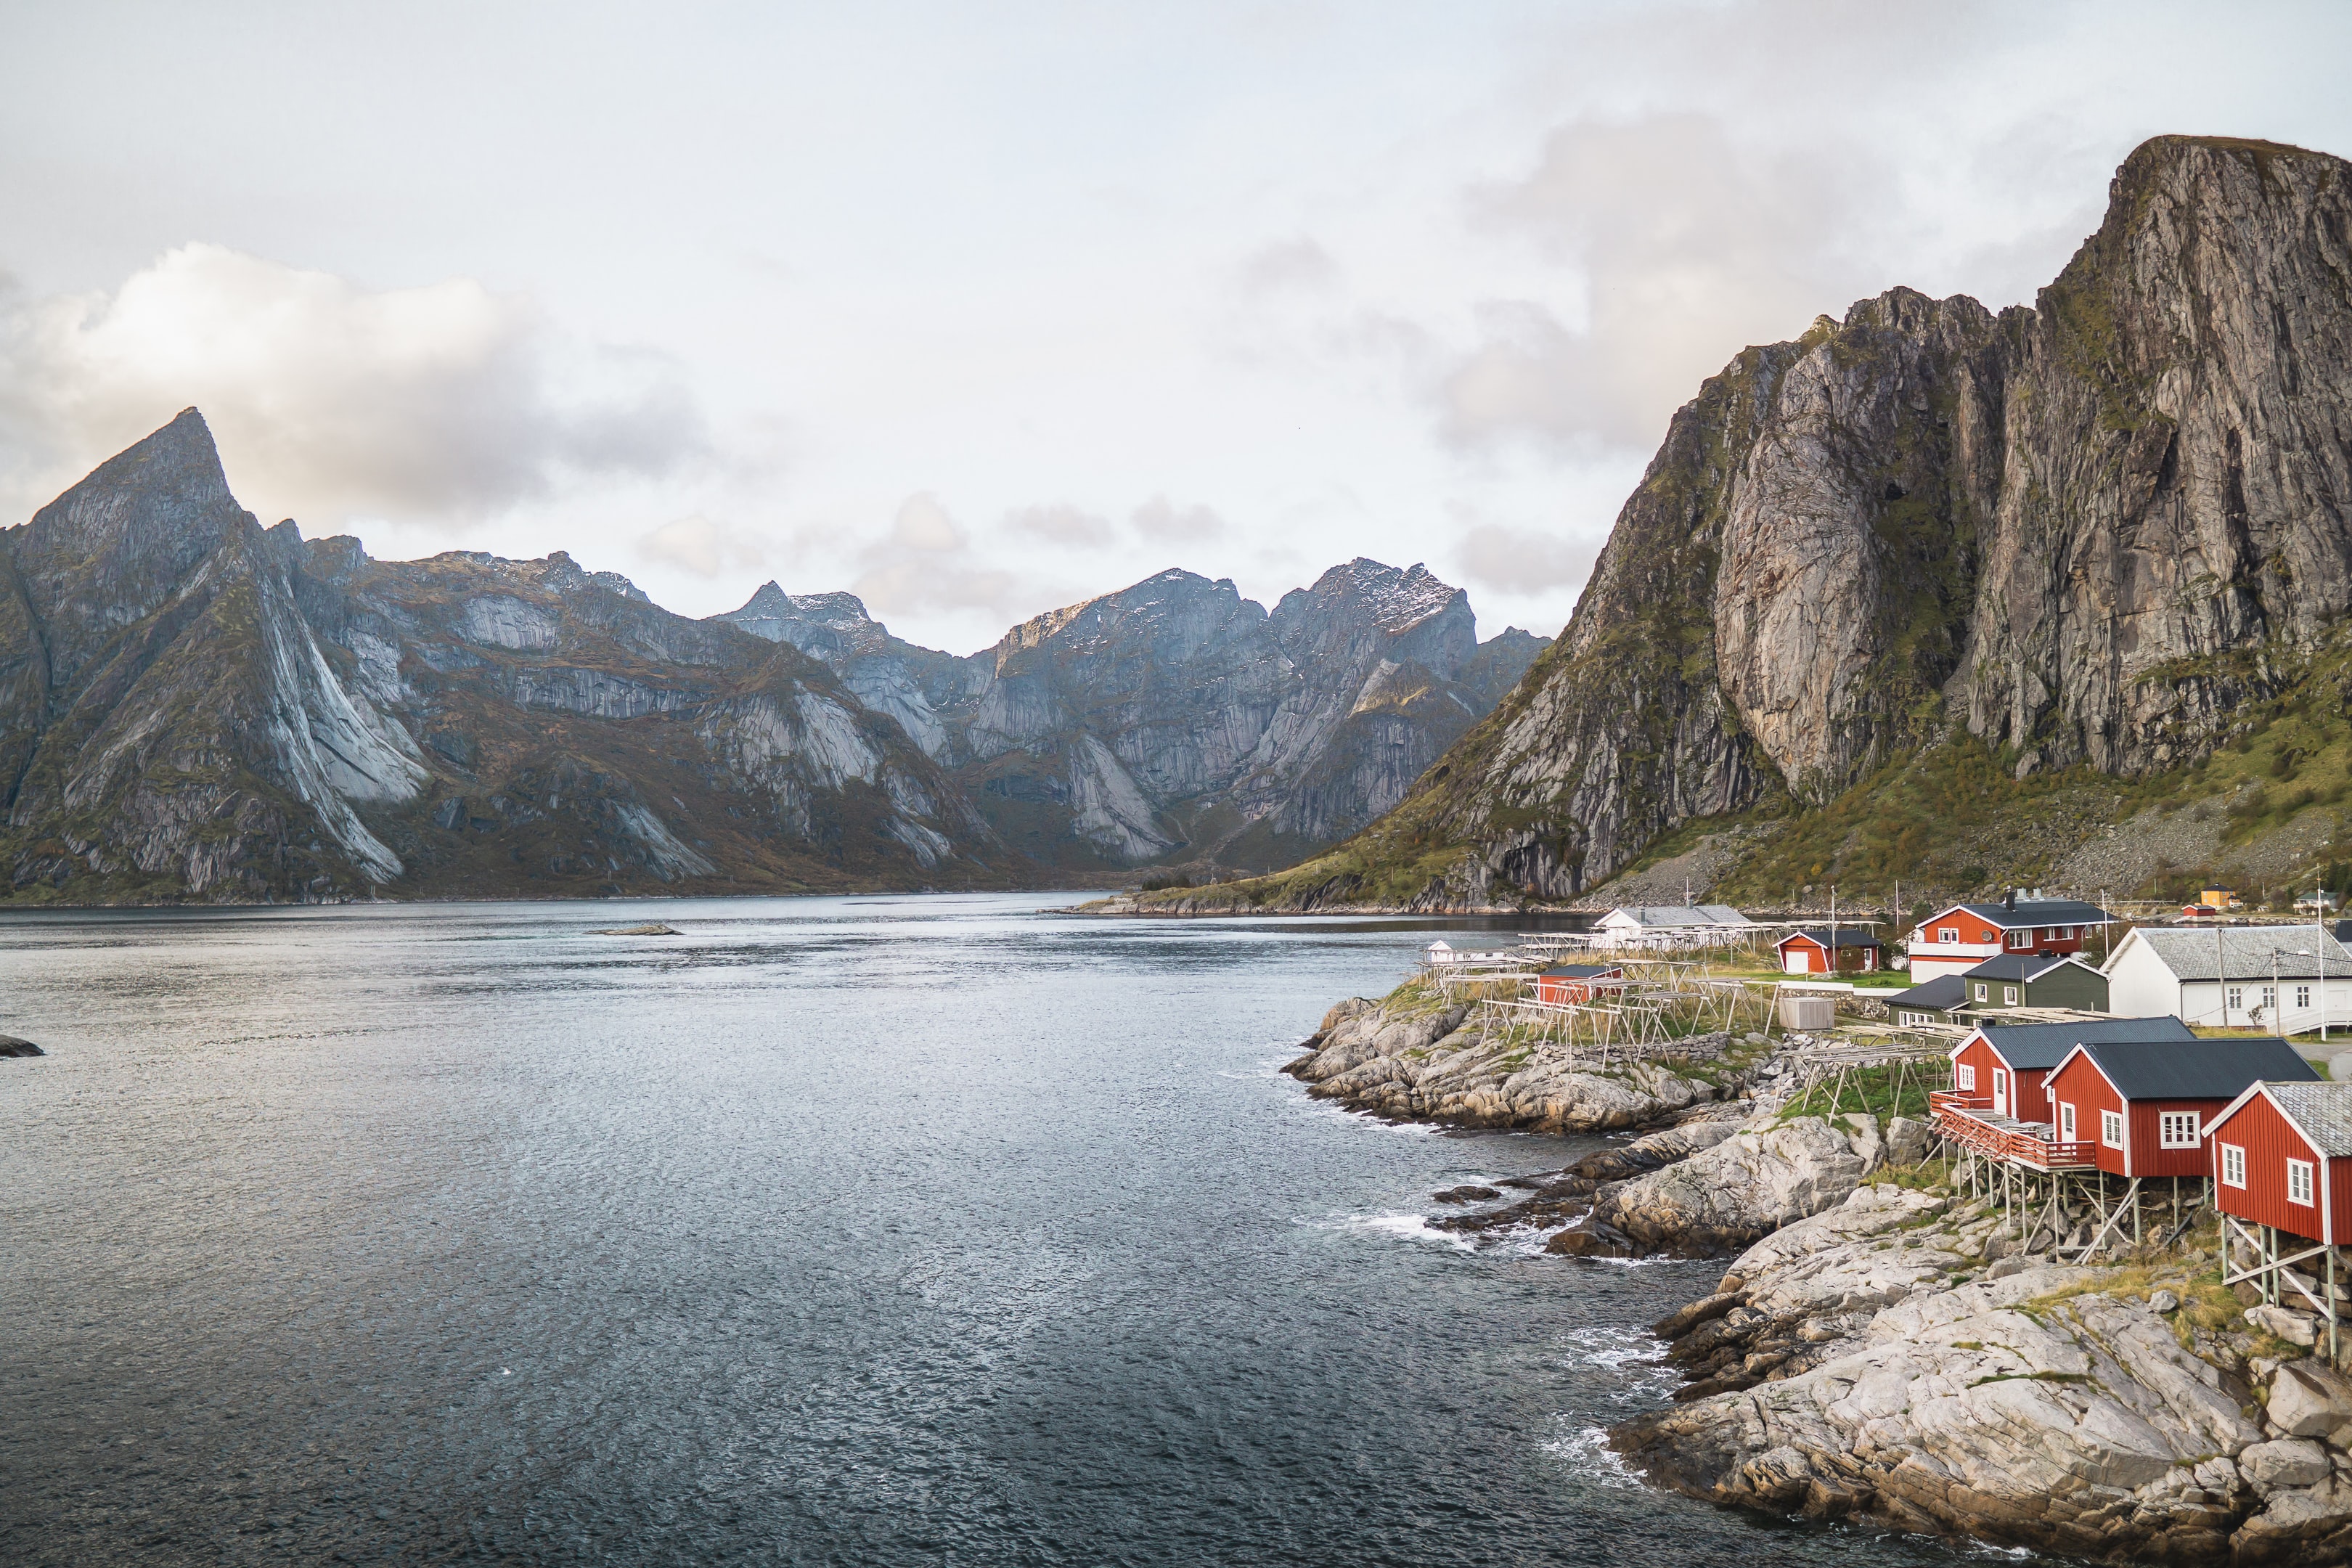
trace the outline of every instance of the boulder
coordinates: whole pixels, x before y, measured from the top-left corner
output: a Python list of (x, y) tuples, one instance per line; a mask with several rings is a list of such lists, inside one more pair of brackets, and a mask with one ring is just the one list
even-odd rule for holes
[(1909, 1166), (1927, 1159), (1932, 1148), (1932, 1132), (1927, 1123), (1898, 1115), (1886, 1123), (1885, 1133), (1886, 1163)]
[(2268, 1417), (2272, 1425), (2292, 1437), (2330, 1437), (2352, 1426), (2352, 1382), (2315, 1360), (2303, 1360), (2279, 1367), (2271, 1384), (2267, 1404)]
[(2147, 1299), (2150, 1309), (2161, 1314), (2169, 1315), (2178, 1310), (2180, 1304), (2180, 1298), (2173, 1290), (2161, 1289), (2152, 1292)]
[(1856, 1156), (1862, 1160), (1865, 1173), (1885, 1163), (1885, 1142), (1877, 1118), (1870, 1113), (1848, 1113), (1838, 1120), (1848, 1131), (1850, 1144)]
[(2247, 1309), (2244, 1315), (2249, 1324), (2289, 1343), (2311, 1348), (2316, 1342), (2316, 1323), (2313, 1316), (2279, 1306), (2254, 1306)]
[(1791, 1221), (1810, 1217), (1845, 1201), (1857, 1188), (1867, 1168), (1853, 1142), (1820, 1118), (1801, 1118), (1780, 1125), (1739, 1131), (1714, 1147), (1663, 1170), (1601, 1190), (1595, 1198), (1594, 1219), (1631, 1237), (1646, 1250), (1702, 1254), (1749, 1244)]
[(2319, 1442), (2307, 1438), (2286, 1438), (2252, 1445), (2238, 1455), (2239, 1468), (2256, 1489), (2265, 1494), (2280, 1489), (2311, 1487), (2327, 1479), (2332, 1469), (2326, 1451)]

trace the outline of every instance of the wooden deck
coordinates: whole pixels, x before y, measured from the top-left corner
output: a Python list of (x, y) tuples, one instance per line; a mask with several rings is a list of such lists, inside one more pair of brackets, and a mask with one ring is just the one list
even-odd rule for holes
[(2095, 1169), (2095, 1147), (2089, 1141), (2058, 1142), (2050, 1124), (2029, 1122), (1993, 1113), (1990, 1098), (1952, 1091), (1936, 1091), (1930, 1095), (1931, 1114), (1939, 1131), (1961, 1143), (1999, 1160), (2043, 1172)]

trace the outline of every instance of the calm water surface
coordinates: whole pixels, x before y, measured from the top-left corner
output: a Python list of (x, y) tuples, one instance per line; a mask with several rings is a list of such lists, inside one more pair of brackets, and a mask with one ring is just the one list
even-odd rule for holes
[[(1546, 1258), (1524, 1242), (1469, 1251), (1425, 1229), (1433, 1188), (1559, 1164), (1592, 1142), (1392, 1129), (1314, 1103), (1276, 1070), (1335, 998), (1392, 985), (1435, 928), (1392, 922), (1104, 922), (1052, 913), (1029, 896), (17, 915), (0, 919), (0, 1026), (52, 1051), (0, 1068), (0, 1563), (389, 1562), (913, 1563), (1895, 1563), (1951, 1561), (1937, 1547), (1853, 1531), (1772, 1527), (1640, 1489), (1597, 1447), (1598, 1426), (1662, 1401), (1670, 1384), (1643, 1325), (1712, 1280), (1706, 1265), (1601, 1266)], [(591, 934), (649, 918), (686, 932), (662, 940)]]

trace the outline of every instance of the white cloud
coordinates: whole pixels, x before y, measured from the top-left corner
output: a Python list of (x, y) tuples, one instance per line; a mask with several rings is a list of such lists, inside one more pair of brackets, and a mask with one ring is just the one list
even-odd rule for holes
[(682, 569), (700, 577), (714, 578), (730, 572), (763, 570), (771, 557), (765, 541), (697, 512), (667, 522), (637, 541), (635, 550), (642, 558)]
[(1598, 549), (1591, 542), (1487, 523), (1468, 527), (1460, 536), (1454, 553), (1461, 575), (1469, 585), (1515, 596), (1580, 584), (1590, 571)]
[(199, 405), (216, 436), (233, 483), (248, 504), (329, 527), (353, 516), (462, 524), (595, 480), (671, 476), (708, 451), (700, 416), (666, 357), (587, 345), (565, 335), (530, 301), (461, 277), (425, 286), (372, 291), (331, 273), (298, 268), (207, 243), (172, 249), (114, 289), (16, 302), (0, 325), (0, 481), (22, 512), (189, 405)]
[(1134, 510), (1129, 521), (1139, 538), (1151, 544), (1195, 544), (1219, 540), (1225, 532), (1225, 521), (1215, 510), (1202, 505), (1178, 508), (1163, 497), (1157, 497)]
[(1736, 142), (1722, 121), (1703, 112), (1672, 112), (1621, 121), (1581, 119), (1554, 130), (1525, 178), (1475, 192), (1472, 211), (1486, 227), (1521, 237), (1571, 271), (1576, 300), (1563, 307), (1528, 300), (1490, 300), (1478, 308), (1476, 342), (1449, 368), (1436, 389), (1444, 437), (1465, 447), (1517, 437), (1557, 445), (1652, 446), (1661, 437), (1666, 416), (1745, 345), (1798, 336), (1814, 317), (1903, 280), (1855, 259), (1855, 248), (1870, 226), (1866, 193), (1888, 186), (1866, 149), (1848, 146), (1833, 157), (1769, 151)]
[(1066, 503), (1026, 506), (1007, 514), (1004, 521), (1008, 531), (1068, 548), (1101, 549), (1114, 542), (1117, 535), (1109, 520)]
[(1007, 622), (1016, 616), (1014, 607), (1026, 596), (1013, 573), (982, 563), (967, 532), (930, 493), (911, 495), (897, 510), (888, 540), (867, 547), (859, 555), (863, 568), (852, 586), (872, 609), (892, 614), (975, 609), (990, 611)]

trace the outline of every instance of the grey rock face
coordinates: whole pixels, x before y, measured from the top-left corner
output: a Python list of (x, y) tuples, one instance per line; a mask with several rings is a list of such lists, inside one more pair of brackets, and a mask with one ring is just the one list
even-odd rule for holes
[(1040, 860), (1088, 859), (1119, 865), (1181, 859), (1250, 868), (1286, 863), (1356, 829), (1400, 800), (1430, 763), (1515, 683), (1543, 645), (1516, 629), (1480, 646), (1466, 596), (1417, 565), (1404, 572), (1360, 558), (1286, 595), (1269, 612), (1222, 581), (1175, 571), (1024, 623), (987, 651), (961, 660), (894, 639), (851, 595), (786, 595), (772, 583), (723, 619), (825, 659), (868, 708), (896, 719), (927, 752), (950, 766), (1005, 836)]
[(2352, 452), (2340, 437), (2352, 418), (2352, 163), (2273, 144), (2168, 136), (2139, 147), (2116, 175), (2105, 221), (2032, 307), (2000, 311), (1897, 289), (1791, 342), (1744, 352), (1684, 408), (1619, 521), (1566, 633), (1529, 681), (1429, 773), (1404, 813), (1419, 837), (1465, 846), (1447, 900), (1484, 905), (1498, 888), (1559, 898), (1595, 885), (1685, 820), (1746, 807), (1778, 788), (1820, 802), (1958, 721), (1985, 741), (2016, 748), (2021, 770), (2086, 763), (2116, 773), (2178, 766), (2210, 751), (2241, 702), (2278, 688), (2352, 607)]
[[(1378, 1004), (1358, 998), (1336, 1007), (1286, 1071), (1308, 1084), (1311, 1095), (1338, 1100), (1348, 1108), (1401, 1120), (1433, 1120), (1456, 1125), (1516, 1127), (1552, 1132), (1610, 1131), (1650, 1124), (1716, 1097), (1714, 1085), (1675, 1073), (1671, 1063), (1639, 1063), (1610, 1075), (1592, 1071), (1560, 1047), (1488, 1037), (1477, 1026), (1465, 1026), (1470, 1010), (1460, 1005), (1431, 1007), (1411, 999)], [(1645, 1153), (1644, 1165), (1678, 1158), (1727, 1134), (1673, 1129)], [(1704, 1061), (1723, 1049), (1725, 1037), (1714, 1035), (1687, 1041), (1687, 1059)]]
[[(2198, 1331), (2189, 1347), (2152, 1305), (2116, 1292), (2110, 1270), (2005, 1259), (2016, 1268), (1952, 1282), (1987, 1250), (2000, 1217), (1976, 1205), (1888, 1186), (1859, 1188), (1846, 1202), (1774, 1233), (1733, 1261), (1719, 1290), (1658, 1325), (1696, 1380), (1678, 1395), (1682, 1407), (1625, 1423), (1611, 1437), (1654, 1481), (1710, 1500), (1775, 1512), (1865, 1519), (1899, 1530), (1961, 1536), (2108, 1562), (2343, 1563), (2352, 1556), (2352, 1491), (2340, 1481), (2346, 1457), (2309, 1436), (2263, 1440), (2261, 1395), (2223, 1339)], [(2266, 1396), (2273, 1411), (2291, 1394), (2282, 1368)]]
[(971, 878), (1007, 856), (953, 784), (893, 725), (868, 714), (824, 665), (739, 631), (668, 615), (615, 574), (587, 574), (561, 552), (533, 563), (456, 552), (421, 563), (372, 563), (351, 539), (305, 542), (290, 521), (265, 531), (230, 496), (203, 420), (192, 410), (97, 470), (21, 528), (0, 532), (0, 763), (7, 814), (0, 850), (14, 897), (100, 900), (308, 900), (398, 891), (598, 891), (678, 883), (766, 889)]
[(1744, 1246), (1793, 1221), (1806, 1218), (1845, 1202), (1877, 1163), (1881, 1143), (1874, 1123), (1866, 1138), (1835, 1129), (1819, 1118), (1796, 1118), (1785, 1124), (1744, 1131), (1675, 1164), (1602, 1191), (1595, 1201), (1594, 1218), (1633, 1238), (1643, 1249), (1704, 1252)]

